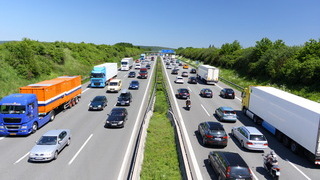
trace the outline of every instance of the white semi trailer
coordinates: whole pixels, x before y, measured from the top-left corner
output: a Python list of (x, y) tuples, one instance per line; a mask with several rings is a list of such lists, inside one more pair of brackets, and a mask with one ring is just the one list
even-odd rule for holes
[(291, 149), (294, 153), (303, 152), (313, 163), (320, 165), (320, 103), (315, 102), (289, 93), (272, 87), (258, 86), (250, 86), (242, 91), (242, 111), (255, 122), (261, 125), (270, 132), (275, 135), (278, 140)]
[(121, 61), (121, 70), (123, 71), (127, 71), (131, 69), (133, 65), (133, 58), (131, 57), (127, 58), (123, 58)]
[(197, 70), (198, 78), (202, 80), (208, 84), (214, 84), (218, 82), (219, 80), (219, 69), (213, 66), (207, 65), (200, 65)]

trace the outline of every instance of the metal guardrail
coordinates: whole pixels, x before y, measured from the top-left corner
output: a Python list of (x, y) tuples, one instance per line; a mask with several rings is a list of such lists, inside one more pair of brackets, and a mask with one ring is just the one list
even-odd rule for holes
[(221, 80), (228, 83), (229, 84), (230, 84), (242, 90), (245, 88), (243, 87), (242, 87), (236, 84), (221, 77), (219, 77), (219, 80)]

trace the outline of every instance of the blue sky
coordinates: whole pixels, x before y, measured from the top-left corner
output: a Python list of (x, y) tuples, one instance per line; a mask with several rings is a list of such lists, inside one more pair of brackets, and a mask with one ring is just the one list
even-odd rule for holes
[(212, 45), (219, 47), (225, 43), (231, 43), (237, 39), (243, 47), (255, 46), (256, 42), (266, 37), (273, 41), (280, 39), (290, 46), (295, 45), (302, 45), (310, 39), (320, 39), (320, 0), (170, 0), (69, 0), (0, 0), (0, 40), (20, 40), (25, 37), (34, 40), (52, 42), (56, 41), (73, 42), (77, 43), (81, 42), (112, 45), (119, 42), (127, 42), (136, 45), (162, 46), (171, 48), (186, 47), (195, 47), (200, 48)]

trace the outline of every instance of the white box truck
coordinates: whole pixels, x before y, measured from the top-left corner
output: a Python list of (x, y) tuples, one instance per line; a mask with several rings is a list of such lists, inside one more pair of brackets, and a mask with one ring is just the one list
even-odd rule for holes
[(288, 147), (295, 153), (302, 152), (314, 163), (320, 165), (320, 103), (315, 102), (289, 93), (272, 87), (258, 86), (250, 86), (242, 91), (242, 111), (255, 122), (261, 125), (270, 132), (275, 135), (278, 140)]
[(91, 87), (105, 87), (107, 83), (111, 78), (116, 77), (118, 72), (117, 63), (105, 63), (93, 67), (93, 69), (91, 72), (90, 80), (91, 84), (90, 83)]
[(133, 58), (131, 57), (127, 58), (123, 58), (121, 61), (121, 71), (127, 71), (131, 69), (133, 65)]
[(207, 65), (201, 65), (198, 67), (197, 74), (198, 78), (202, 80), (207, 84), (214, 84), (218, 82), (219, 80), (219, 69), (213, 66)]

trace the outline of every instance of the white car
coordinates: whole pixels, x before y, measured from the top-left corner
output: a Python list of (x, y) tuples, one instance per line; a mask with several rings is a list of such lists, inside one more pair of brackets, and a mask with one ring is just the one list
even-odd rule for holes
[(135, 69), (140, 69), (141, 68), (141, 64), (135, 64)]
[(179, 76), (177, 76), (174, 82), (178, 84), (183, 84), (184, 82), (183, 77)]
[(242, 126), (240, 127), (233, 127), (231, 131), (232, 135), (237, 139), (239, 140), (241, 147), (243, 147), (250, 150), (256, 150), (260, 151), (268, 148), (268, 143), (266, 138), (259, 130), (254, 127), (248, 126)]
[(65, 146), (69, 146), (71, 142), (71, 134), (69, 129), (58, 129), (56, 130), (51, 130), (47, 132), (37, 141), (36, 140), (36, 145), (32, 148), (29, 154), (29, 161), (48, 161), (57, 159), (59, 153)]

